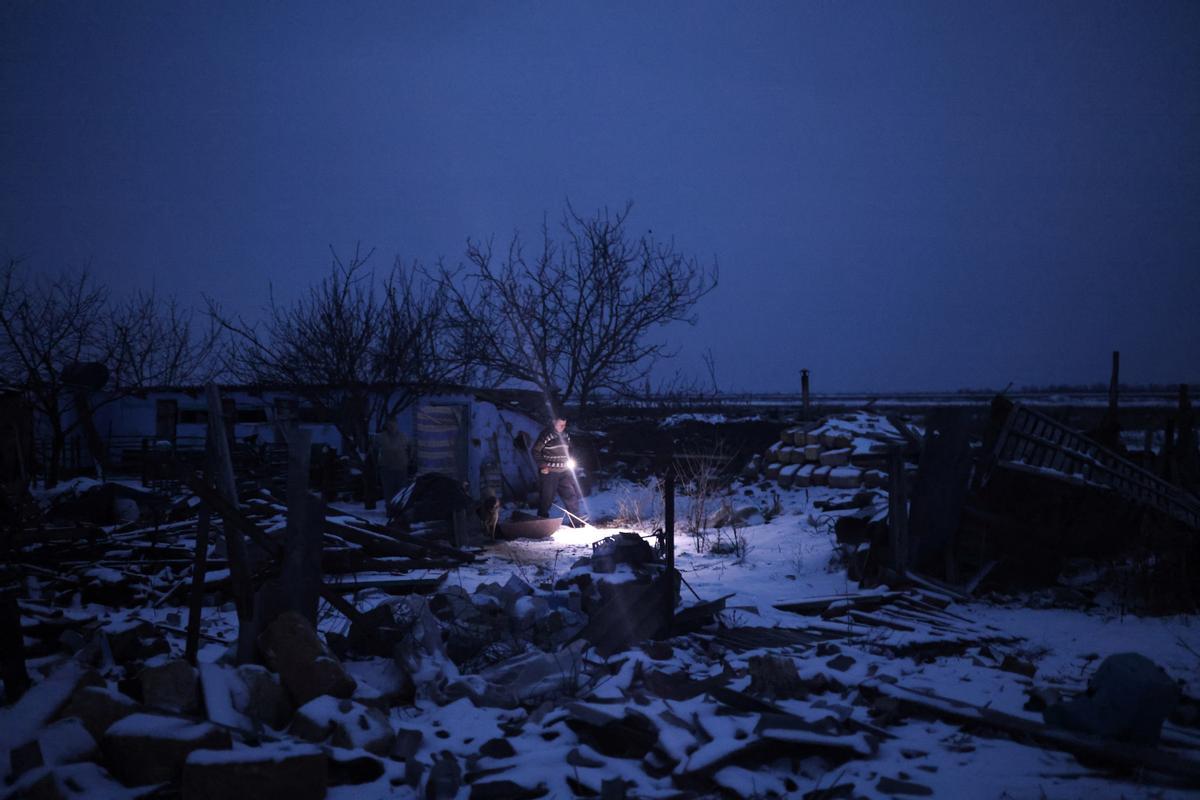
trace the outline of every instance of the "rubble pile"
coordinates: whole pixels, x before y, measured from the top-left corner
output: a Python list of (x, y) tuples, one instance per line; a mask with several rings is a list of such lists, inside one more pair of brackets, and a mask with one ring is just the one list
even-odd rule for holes
[[(321, 523), (321, 563), (328, 592), (353, 598), (326, 610), (322, 632), (295, 610), (261, 621), (252, 661), (239, 663), (234, 617), (236, 594), (224, 535), (204, 547), (201, 525), (250, 530), (249, 554), (260, 592), (279, 562), (280, 537), (288, 527), (288, 507), (264, 491), (243, 496), (235, 507), (202, 493), (175, 501), (152, 526), (137, 519), (106, 527), (90, 524), (27, 529), (5, 536), (8, 567), (21, 580), (16, 594), (22, 667), (33, 668), (33, 687), (22, 695), (15, 681), (5, 688), (15, 703), (3, 711), (0, 767), (14, 797), (73, 796), (83, 790), (126, 795), (160, 791), (164, 783), (187, 797), (323, 796), (327, 786), (388, 780), (395, 786), (433, 786), (445, 796), (480, 777), (441, 753), (430, 754), (396, 722), (397, 709), (462, 704), (517, 711), (580, 694), (612, 674), (607, 664), (582, 657), (592, 635), (609, 649), (624, 649), (658, 629), (613, 624), (613, 608), (624, 612), (661, 599), (665, 571), (656, 554), (637, 534), (620, 535), (601, 545), (558, 582), (532, 586), (517, 575), (475, 586), (444, 585), (445, 569), (473, 561), (473, 552), (383, 527), (327, 507)], [(200, 636), (207, 644), (206, 655), (193, 662), (182, 657), (186, 590), (197, 568), (203, 577)], [(438, 571), (434, 578), (397, 577), (416, 570)], [(503, 738), (481, 752), (502, 757)], [(206, 502), (218, 512), (200, 522)], [(712, 622), (702, 612), (692, 622)]]
[(756, 455), (746, 467), (744, 477), (754, 479), (760, 476), (778, 484), (780, 488), (805, 488), (811, 486), (828, 486), (839, 489), (882, 488), (887, 486), (887, 456), (892, 449), (912, 450), (920, 434), (901, 419), (860, 411), (828, 416), (812, 427), (790, 427), (781, 431), (780, 438), (761, 455)]
[[(767, 628), (714, 623), (602, 656), (581, 637), (590, 604), (600, 614), (605, 589), (637, 582), (637, 570), (619, 566), (612, 573), (594, 573), (582, 562), (552, 587), (534, 586), (514, 576), (503, 584), (483, 582), (472, 593), (453, 585), (432, 595), (393, 597), (365, 612), (344, 637), (322, 636), (297, 614), (283, 614), (258, 637), (259, 664), (234, 665), (225, 657), (195, 666), (177, 658), (158, 628), (116, 612), (107, 620), (22, 601), (22, 614), (32, 632), (50, 618), (86, 637), (87, 648), (34, 661), (47, 673), (16, 703), (0, 712), (0, 771), (12, 797), (136, 796), (176, 791), (186, 798), (323, 797), (330, 786), (356, 786), (363, 796), (477, 797), (610, 796), (795, 796), (801, 781), (839, 775), (829, 787), (843, 796), (931, 794), (937, 753), (910, 746), (910, 770), (871, 770), (882, 751), (900, 747), (907, 728), (918, 721), (961, 749), (989, 737), (1012, 737), (1063, 753), (1061, 769), (1077, 755), (1097, 769), (1138, 768), (1200, 786), (1200, 764), (1192, 756), (1200, 733), (1182, 723), (1177, 688), (1143, 659), (1109, 659), (1096, 671), (1090, 687), (1047, 684), (1018, 654), (1018, 639), (963, 615), (948, 597), (925, 591), (862, 593), (811, 599), (781, 606), (798, 624)], [(979, 678), (1027, 698), (1024, 712), (991, 709), (924, 689), (949, 656), (973, 660)], [(1143, 698), (1134, 724), (1097, 733), (1087, 719), (1124, 714), (1107, 696)]]
[[(552, 570), (523, 563), (505, 543), (487, 552), (379, 524), (317, 503), (321, 603), (314, 614), (257, 602), (250, 645), (226, 530), (244, 531), (258, 600), (286, 563), (294, 507), (259, 489), (227, 504), (204, 484), (194, 494), (159, 504), (157, 522), (129, 519), (102, 526), (68, 519), (5, 534), (8, 583), (0, 634), (16, 636), (21, 665), (34, 679), (27, 689), (12, 678), (13, 648), (2, 653), (7, 707), (0, 709), (0, 797), (322, 798), (336, 786), (363, 797), (481, 798), (590, 797), (863, 797), (944, 795), (946, 776), (967, 753), (1019, 752), (1031, 768), (1074, 779), (1135, 780), (1161, 789), (1200, 787), (1200, 705), (1149, 659), (1123, 652), (1070, 672), (1046, 670), (1024, 641), (959, 604), (963, 598), (908, 573), (906, 584), (804, 598), (784, 581), (760, 594), (761, 605), (728, 604), (733, 594), (706, 600), (694, 591), (661, 537), (616, 531)], [(827, 418), (811, 429), (788, 429), (763, 472), (781, 487), (824, 486), (821, 491), (788, 495), (805, 514), (792, 529), (761, 518), (759, 534), (835, 531), (848, 561), (871, 553), (896, 532), (894, 488), (882, 468), (911, 451), (915, 433), (907, 425), (864, 412)], [(706, 588), (723, 594), (726, 565), (711, 552), (687, 557), (690, 565), (709, 560), (722, 576)], [(437, 501), (421, 511), (410, 496), (400, 505), (416, 522), (440, 519)], [(923, 479), (933, 480), (939, 456), (928, 448), (922, 456)], [(743, 559), (734, 568), (757, 581), (769, 568)], [(184, 639), (194, 618), (203, 648), (188, 651)], [(204, 576), (190, 609), (188, 586)], [(937, 526), (913, 525), (915, 540)]]
[[(3, 541), (7, 561), (29, 574), (39, 590), (65, 602), (74, 597), (80, 602), (125, 607), (144, 604), (155, 608), (184, 604), (195, 563), (199, 499), (189, 494), (172, 503), (161, 503), (166, 510), (157, 524), (146, 524), (140, 517), (116, 526), (103, 526), (89, 521), (64, 524), (46, 524), (7, 533)], [(348, 593), (373, 588), (396, 594), (430, 590), (442, 580), (446, 570), (473, 559), (472, 552), (431, 539), (423, 539), (384, 527), (331, 508), (325, 508), (320, 569), (341, 592)], [(272, 539), (280, 538), (287, 524), (287, 506), (263, 490), (244, 497), (238, 512)], [(206, 549), (204, 582), (208, 607), (228, 602), (231, 574), (223, 537), (218, 537)], [(251, 557), (258, 569), (271, 569), (267, 552), (251, 547)]]

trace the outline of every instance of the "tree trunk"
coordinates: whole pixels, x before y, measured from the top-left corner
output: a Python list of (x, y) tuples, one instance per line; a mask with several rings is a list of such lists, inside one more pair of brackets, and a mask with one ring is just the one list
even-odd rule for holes
[(372, 454), (369, 450), (362, 467), (363, 489), (363, 501), (365, 510), (375, 510), (379, 493), (376, 488), (378, 483), (378, 469)]
[(45, 480), (45, 488), (49, 489), (57, 485), (60, 476), (65, 448), (65, 435), (61, 428), (56, 421), (51, 440), (51, 452)]
[(99, 476), (103, 480), (109, 472), (106, 449), (96, 427), (86, 390), (82, 389), (75, 390), (74, 402), (80, 424), (83, 429), (88, 448)]
[(578, 398), (578, 409), (577, 416), (581, 422), (586, 419), (590, 404), (590, 399), (592, 392), (591, 388), (587, 386), (582, 386), (579, 391)]

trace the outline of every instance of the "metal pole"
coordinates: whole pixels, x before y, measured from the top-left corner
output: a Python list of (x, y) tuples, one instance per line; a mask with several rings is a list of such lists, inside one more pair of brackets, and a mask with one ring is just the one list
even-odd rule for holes
[(664, 593), (666, 633), (669, 636), (673, 625), (675, 598), (675, 541), (674, 537), (675, 517), (675, 466), (673, 457), (667, 460), (666, 474), (664, 482), (664, 524), (666, 569), (664, 575), (666, 585)]
[(806, 423), (809, 419), (810, 407), (809, 369), (801, 369), (802, 407), (802, 418)]
[(1112, 353), (1112, 362), (1108, 400), (1108, 412), (1110, 416), (1110, 422), (1115, 423), (1118, 410), (1119, 375), (1120, 355), (1119, 351), (1114, 350)]
[(665, 554), (667, 567), (670, 571), (674, 569), (674, 544), (675, 504), (674, 500), (675, 490), (675, 475), (673, 462), (669, 462), (664, 484), (664, 527), (666, 539)]

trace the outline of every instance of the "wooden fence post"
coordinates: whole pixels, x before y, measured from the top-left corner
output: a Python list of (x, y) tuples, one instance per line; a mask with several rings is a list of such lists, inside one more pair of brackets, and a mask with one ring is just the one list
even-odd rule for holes
[(193, 570), (186, 635), (185, 658), (193, 665), (197, 665), (197, 660), (202, 606), (206, 583), (207, 550), (208, 544), (211, 512), (206, 504), (201, 503), (198, 512)]
[(0, 574), (0, 677), (4, 679), (5, 691), (5, 701), (10, 705), (16, 702), (30, 686), (30, 679), (26, 668), (23, 633), (21, 629), (17, 585), (4, 586), (4, 576)]
[(287, 522), (283, 545), (279, 553), (280, 569), (278, 578), (269, 579), (259, 588), (256, 600), (255, 624), (260, 630), (285, 611), (297, 611), (316, 626), (319, 597), (321, 593), (321, 563), (324, 510), (324, 504), (308, 491), (311, 444), (311, 432), (292, 423), (286, 430), (288, 449), (288, 468), (286, 488)]
[(1180, 384), (1178, 399), (1178, 423), (1176, 457), (1178, 465), (1177, 480), (1179, 484), (1191, 489), (1198, 481), (1196, 459), (1197, 457), (1193, 414), (1189, 396), (1188, 384)]
[[(247, 549), (243, 535), (229, 520), (223, 519), (222, 531), (226, 542), (232, 584), (239, 623), (237, 650), (237, 663), (245, 663), (253, 660), (255, 651), (257, 631), (254, 624), (254, 592)], [(216, 384), (211, 383), (206, 386), (209, 437), (214, 449), (215, 460), (213, 477), (218, 492), (233, 508), (237, 509), (238, 501), (236, 485), (228, 439), (226, 435), (220, 393)]]
[(893, 569), (901, 576), (906, 575), (908, 539), (908, 515), (907, 492), (903, 452), (900, 448), (894, 447), (888, 451), (889, 490), (889, 548), (891, 553)]

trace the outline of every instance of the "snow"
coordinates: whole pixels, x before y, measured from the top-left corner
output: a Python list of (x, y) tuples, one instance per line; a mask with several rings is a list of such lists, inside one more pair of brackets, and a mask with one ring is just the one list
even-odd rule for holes
[[(91, 762), (65, 765), (40, 767), (23, 775), (6, 797), (44, 796), (51, 797), (75, 797), (99, 800), (128, 800), (149, 795), (160, 788), (154, 785), (135, 788), (125, 788), (118, 783), (101, 767)], [(47, 790), (39, 784), (48, 777), (54, 788)], [(40, 792), (35, 795), (30, 791), (35, 785), (39, 785)]]
[(103, 482), (92, 478), (84, 477), (76, 477), (61, 482), (49, 489), (41, 489), (31, 488), (31, 492), (41, 509), (48, 509), (60, 498), (66, 496), (79, 496), (104, 485)]
[[(637, 648), (606, 660), (581, 649), (556, 655), (610, 668), (604, 679), (590, 685), (577, 681), (571, 713), (618, 720), (629, 710), (649, 718), (660, 731), (657, 752), (679, 763), (668, 775), (652, 778), (639, 760), (614, 758), (593, 750), (568, 724), (563, 702), (538, 710), (491, 708), (464, 697), (440, 705), (428, 696), (388, 711), (389, 726), (424, 732), (416, 758), (427, 766), (444, 752), (524, 786), (544, 785), (550, 797), (573, 795), (568, 777), (596, 789), (606, 777), (631, 781), (631, 797), (669, 796), (678, 792), (675, 778), (715, 766), (715, 782), (734, 795), (801, 795), (812, 790), (853, 783), (855, 797), (887, 798), (885, 778), (928, 786), (936, 797), (1186, 797), (1187, 792), (1100, 777), (1064, 753), (965, 731), (960, 726), (913, 717), (883, 726), (897, 738), (878, 741), (862, 732), (839, 736), (823, 733), (830, 720), (882, 726), (856, 698), (860, 688), (880, 681), (1040, 722), (1040, 713), (1024, 709), (1032, 686), (1079, 690), (1104, 656), (1133, 650), (1149, 656), (1194, 695), (1200, 688), (1200, 623), (1189, 617), (1139, 618), (1108, 607), (1085, 611), (970, 602), (951, 607), (971, 636), (992, 637), (986, 644), (970, 643), (962, 654), (892, 654), (894, 649), (956, 639), (955, 630), (906, 622), (913, 630), (886, 630), (839, 617), (828, 620), (778, 610), (777, 605), (862, 591), (837, 564), (829, 516), (813, 504), (847, 495), (829, 487), (786, 490), (739, 484), (719, 500), (762, 510), (762, 523), (742, 527), (748, 550), (744, 558), (707, 553), (699, 538), (681, 532), (693, 501), (678, 497), (676, 547), (685, 603), (731, 595), (722, 619), (731, 626), (804, 628), (837, 633), (836, 650), (818, 656), (811, 645), (734, 652), (713, 641), (675, 640), (670, 657), (656, 661)], [(662, 508), (653, 483), (612, 482), (585, 499), (583, 511), (592, 520), (612, 519), (603, 527), (563, 528), (548, 540), (495, 543), (476, 561), (450, 573), (447, 581), (471, 592), (483, 583), (507, 584), (514, 576), (536, 588), (570, 574), (576, 560), (591, 553), (591, 544), (622, 529), (647, 535), (661, 524)], [(772, 703), (814, 729), (765, 724), (763, 714), (718, 713), (718, 704), (703, 693), (686, 701), (666, 701), (635, 688), (637, 675), (651, 670), (698, 680), (728, 670), (744, 673), (729, 688), (745, 691), (749, 658), (767, 652), (792, 655), (802, 681), (837, 687), (802, 698), (779, 698)], [(0, 754), (37, 735), (66, 697), (79, 673), (64, 672), (45, 679), (16, 706), (0, 711)], [(208, 642), (199, 655), (207, 714), (219, 724), (244, 727), (236, 699), (242, 687), (234, 671), (218, 662), (227, 648)], [(544, 654), (531, 652), (487, 676), (496, 683), (562, 689), (561, 670), (548, 669)], [(363, 688), (358, 700), (392, 692), (400, 679), (394, 660), (378, 658), (347, 661), (345, 666)], [(137, 713), (114, 725), (113, 733), (194, 738), (203, 728), (188, 721)], [(193, 763), (284, 757), (317, 751), (308, 744), (267, 743), (256, 749), (192, 753)], [(394, 780), (404, 767), (388, 761), (387, 773), (373, 784), (331, 788), (332, 799), (417, 795)], [(723, 761), (760, 736), (796, 755), (752, 769)], [(305, 714), (358, 731), (359, 708), (346, 713), (335, 699), (319, 698), (306, 705)], [(233, 642), (237, 624), (233, 612), (212, 608), (204, 611), (205, 633)], [(131, 612), (113, 613), (95, 605), (67, 612), (98, 615), (110, 634), (142, 624)], [(481, 745), (494, 738), (506, 738), (517, 752), (513, 759), (478, 758)], [(119, 794), (90, 766), (79, 783), (98, 787), (92, 795), (106, 800)], [(1036, 667), (1033, 679), (1000, 669), (1005, 655), (1027, 661)], [(460, 677), (451, 663), (443, 672), (431, 654), (424, 674), (452, 681)], [(136, 613), (152, 622), (163, 622), (167, 609), (142, 608)], [(355, 599), (362, 607), (378, 603), (383, 595), (363, 592)], [(845, 764), (820, 754), (835, 750), (857, 755)], [(635, 575), (624, 566), (603, 580), (630, 580)], [(868, 428), (864, 417), (842, 420), (857, 432)], [(325, 618), (323, 628), (344, 630), (344, 620)], [(523, 597), (516, 605), (532, 612), (536, 601)], [(600, 766), (569, 766), (567, 756)], [(483, 593), (471, 602), (499, 603)], [(815, 470), (809, 463), (796, 471), (807, 475)], [(868, 612), (886, 618), (887, 608)], [(878, 423), (869, 433), (887, 433)], [(468, 685), (484, 676), (465, 676)], [(869, 592), (885, 596), (886, 586)]]
[[(1050, 684), (1080, 688), (1101, 657), (1130, 649), (1149, 655), (1193, 694), (1200, 686), (1200, 624), (1187, 617), (1141, 618), (1105, 610), (1030, 609), (973, 602), (952, 607), (968, 629), (997, 637), (986, 651), (975, 645), (962, 656), (878, 657), (877, 647), (922, 643), (924, 633), (883, 630), (845, 621), (823, 622), (774, 609), (775, 604), (860, 591), (841, 569), (831, 565), (835, 541), (814, 502), (846, 495), (826, 486), (779, 492), (743, 485), (731, 496), (740, 503), (768, 505), (774, 494), (781, 496), (783, 512), (765, 524), (744, 528), (750, 554), (742, 561), (701, 551), (692, 537), (676, 535), (676, 564), (688, 586), (705, 600), (733, 593), (724, 616), (728, 624), (824, 628), (852, 636), (838, 645), (855, 662), (842, 672), (828, 668), (829, 658), (813, 658), (811, 651), (797, 662), (803, 680), (820, 675), (850, 688), (887, 674), (908, 687), (1039, 721), (1041, 715), (1024, 709), (1029, 686)], [(735, 792), (774, 791), (794, 794), (849, 781), (863, 797), (889, 796), (876, 788), (882, 776), (922, 784), (947, 797), (1139, 796), (1186, 797), (1167, 788), (1142, 789), (1091, 773), (1068, 755), (997, 738), (971, 736), (952, 724), (909, 721), (888, 727), (901, 737), (880, 743), (876, 754), (863, 734), (836, 737), (792, 729), (769, 729), (774, 741), (854, 748), (861, 756), (839, 768), (836, 782), (818, 758), (806, 770), (719, 768), (717, 782)], [(679, 773), (713, 763), (739, 748), (738, 731), (753, 730), (757, 718), (714, 716), (712, 704), (699, 697), (681, 704), (656, 700), (638, 709), (656, 719), (661, 733), (660, 749), (681, 761)], [(590, 528), (568, 529), (548, 540), (496, 544), (479, 563), (463, 568), (455, 579), (468, 587), (514, 569), (530, 582), (565, 575), (578, 557), (590, 554), (591, 543), (614, 530)], [(530, 786), (544, 780), (552, 794), (571, 792), (553, 773), (562, 769), (557, 742), (525, 741), (537, 734), (558, 731), (563, 737), (572, 735), (561, 723), (526, 725), (526, 733), (513, 741), (522, 762), (503, 776)], [(590, 517), (616, 516), (649, 487), (616, 483), (586, 499)], [(639, 651), (619, 654), (628, 660), (610, 680), (594, 688), (588, 696), (617, 705), (606, 712), (618, 715)], [(779, 701), (780, 707), (812, 722), (847, 715), (866, 724), (872, 720), (848, 699), (838, 711), (807, 701)], [(488, 718), (498, 725), (504, 712), (489, 712), (460, 701), (453, 708), (427, 709), (440, 720), (434, 730), (450, 730), (447, 715), (473, 727)], [(622, 771), (642, 796), (666, 793), (671, 783), (649, 780), (641, 771)], [(1005, 655), (1034, 660), (1038, 669), (1033, 680), (998, 668)], [(696, 718), (713, 739), (696, 748), (694, 735), (666, 720)], [(453, 735), (426, 745), (467, 755), (472, 744)], [(672, 662), (646, 663), (657, 669), (686, 668), (691, 656), (678, 648)], [(652, 503), (644, 503), (649, 519), (616, 527), (646, 533), (654, 524)], [(743, 669), (752, 652), (725, 655), (725, 665)], [(677, 519), (685, 518), (690, 500), (678, 498)], [(524, 757), (530, 743), (540, 752), (536, 760)], [(586, 783), (588, 768), (573, 769)], [(790, 779), (799, 790), (782, 789)], [(621, 762), (602, 758), (610, 768)]]
[[(0, 756), (7, 756), (8, 751), (35, 738), (39, 730), (65, 705), (85, 674), (84, 668), (75, 661), (66, 661), (56, 668), (51, 675), (25, 693), (16, 704), (0, 709)], [(0, 764), (0, 769), (8, 769), (7, 757)]]
[(200, 749), (192, 751), (187, 758), (187, 763), (197, 765), (206, 765), (240, 763), (257, 763), (267, 761), (277, 762), (298, 757), (319, 755), (324, 751), (316, 745), (287, 741), (265, 742), (256, 747), (240, 747), (229, 750), (218, 750)]
[(350, 700), (340, 700), (327, 695), (323, 695), (306, 703), (296, 711), (297, 716), (302, 716), (331, 733), (336, 726), (348, 736), (350, 746), (362, 749), (385, 734), (383, 723), (376, 713), (367, 711), (367, 707)]
[(38, 737), (39, 746), (45, 763), (49, 765), (57, 765), (80, 761), (95, 750), (97, 743), (79, 719), (71, 717), (55, 721), (42, 730)]
[(683, 413), (668, 416), (659, 422), (659, 428), (665, 428), (676, 427), (685, 423), (692, 422), (704, 424), (715, 425), (726, 423), (728, 418), (723, 414)]
[(248, 717), (236, 710), (237, 705), (244, 706), (248, 691), (244, 683), (234, 668), (225, 665), (213, 663), (200, 663), (198, 668), (203, 698), (208, 719), (223, 726), (245, 730), (253, 730), (254, 726)]
[(155, 738), (185, 741), (193, 741), (201, 739), (212, 732), (212, 726), (206, 723), (195, 723), (182, 718), (145, 713), (137, 713), (125, 717), (112, 725), (105, 733), (110, 736)]
[(90, 577), (101, 583), (117, 584), (121, 582), (124, 577), (121, 572), (115, 569), (107, 567), (94, 567), (88, 569), (83, 573), (85, 577)]
[(204, 581), (206, 585), (211, 583), (214, 584), (220, 583), (229, 579), (231, 575), (231, 571), (227, 568), (205, 571)]

